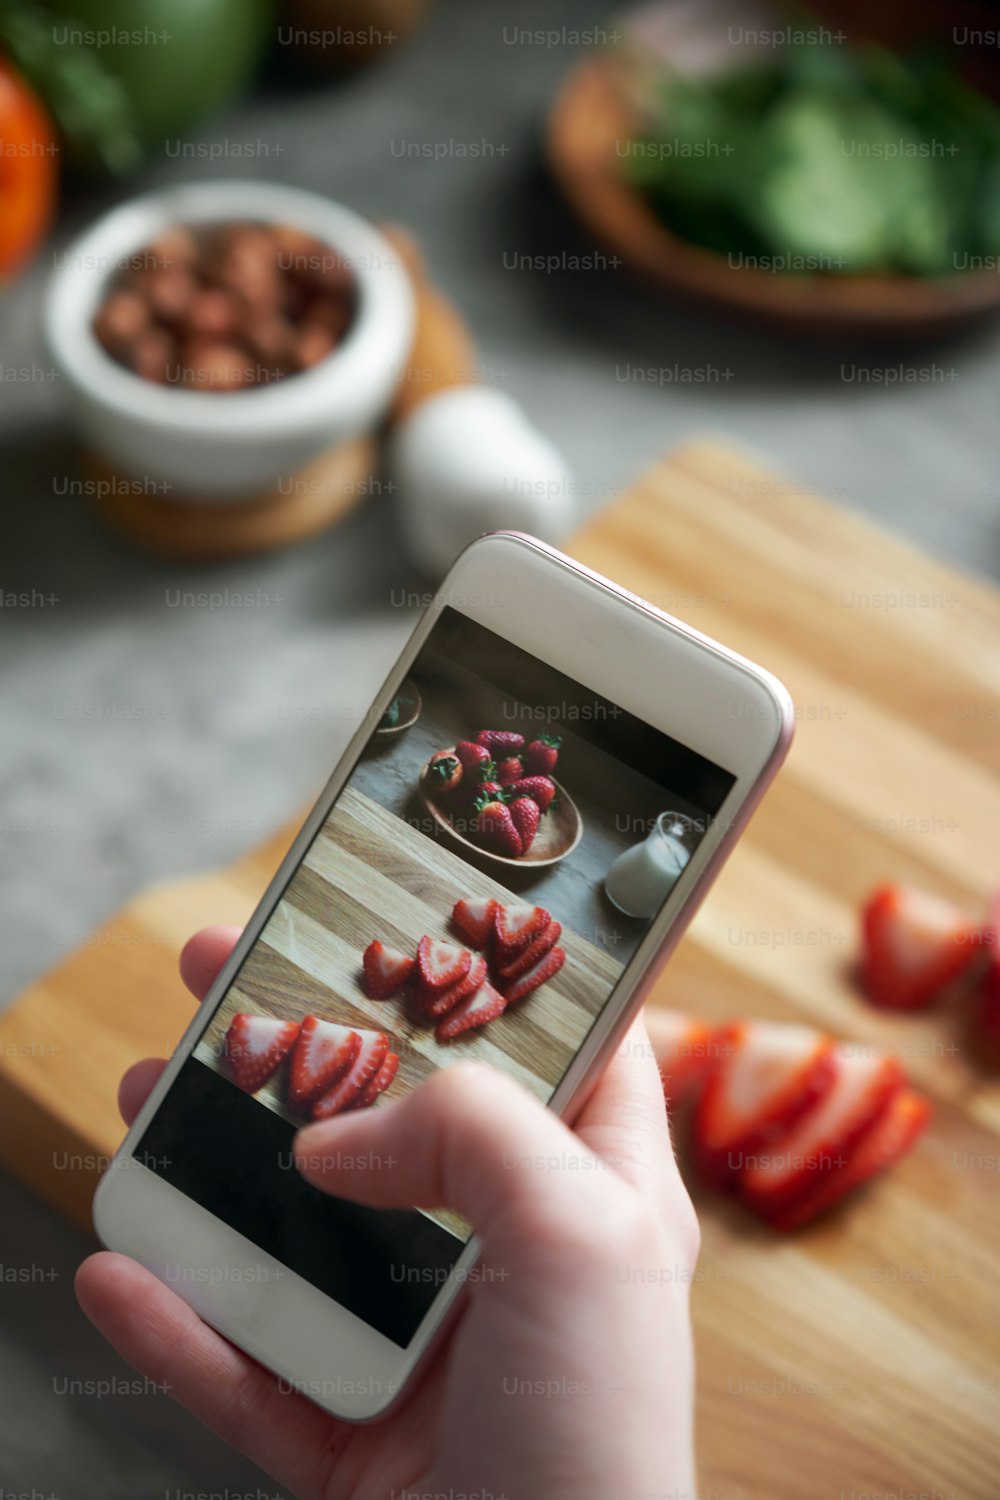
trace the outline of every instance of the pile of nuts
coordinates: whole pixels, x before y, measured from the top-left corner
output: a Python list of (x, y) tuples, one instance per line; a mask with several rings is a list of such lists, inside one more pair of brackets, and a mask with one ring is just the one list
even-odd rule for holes
[(353, 274), (340, 256), (317, 238), (291, 226), (231, 223), (203, 228), (173, 227), (122, 265), (94, 317), (93, 332), (106, 351), (119, 363), (149, 381), (206, 391), (229, 392), (270, 383), (309, 369), (331, 354), (345, 337), (355, 313), (356, 291)]

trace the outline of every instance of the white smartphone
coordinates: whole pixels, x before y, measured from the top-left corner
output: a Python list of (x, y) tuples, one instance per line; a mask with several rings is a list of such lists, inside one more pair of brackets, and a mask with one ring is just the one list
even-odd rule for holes
[(437, 1069), (471, 1057), (508, 1071), (549, 1107), (571, 1118), (591, 1089), (787, 751), (794, 730), (791, 699), (771, 675), (529, 536), (499, 531), (465, 549), (426, 611), (98, 1188), (94, 1220), (102, 1242), (144, 1263), (222, 1333), (326, 1410), (348, 1420), (368, 1421), (388, 1411), (441, 1329), (476, 1259), (477, 1247), (462, 1221), (448, 1211), (376, 1211), (324, 1195), (303, 1181), (292, 1164), (292, 1139), (302, 1120), (400, 1097)]

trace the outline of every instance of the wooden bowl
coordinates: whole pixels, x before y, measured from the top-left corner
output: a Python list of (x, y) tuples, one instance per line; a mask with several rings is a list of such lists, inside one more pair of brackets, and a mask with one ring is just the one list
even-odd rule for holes
[(401, 720), (394, 725), (376, 728), (375, 735), (380, 738), (391, 738), (399, 735), (416, 723), (422, 710), (422, 697), (415, 683), (410, 678), (406, 678), (401, 686), (398, 696), (406, 695), (412, 698), (414, 705), (412, 710), (406, 718)]
[(729, 266), (722, 256), (681, 239), (662, 224), (642, 194), (623, 179), (615, 144), (633, 137), (640, 125), (622, 84), (622, 63), (609, 56), (586, 58), (569, 74), (552, 108), (547, 127), (547, 156), (552, 175), (573, 210), (594, 236), (626, 264), (658, 288), (794, 333), (867, 339), (918, 339), (944, 335), (1000, 310), (1000, 276), (991, 271), (972, 271), (934, 279), (903, 276), (825, 276), (821, 274), (773, 273), (759, 269)]
[[(583, 829), (582, 818), (577, 807), (560, 783), (555, 781), (557, 797), (548, 812), (542, 815), (537, 834), (527, 854), (515, 858), (498, 854), (478, 844), (454, 827), (442, 801), (436, 800), (428, 786), (428, 774), (432, 756), (420, 770), (418, 785), (423, 806), (447, 838), (459, 848), (492, 864), (518, 869), (537, 869), (555, 865), (572, 853), (580, 841)], [(454, 747), (442, 747), (445, 752), (453, 751)]]

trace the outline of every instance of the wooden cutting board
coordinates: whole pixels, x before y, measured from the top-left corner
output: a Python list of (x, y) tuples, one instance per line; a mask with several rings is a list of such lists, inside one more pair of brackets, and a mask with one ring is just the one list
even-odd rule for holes
[[(730, 1204), (696, 1190), (705, 1245), (693, 1295), (699, 1354), (699, 1441), (703, 1494), (721, 1500), (860, 1500), (926, 1494), (936, 1500), (995, 1500), (1000, 1488), (1000, 1140), (1000, 1083), (979, 1063), (962, 1014), (881, 1016), (858, 1000), (849, 975), (858, 900), (879, 879), (907, 880), (979, 911), (1000, 874), (1000, 594), (712, 442), (685, 447), (658, 465), (577, 534), (569, 548), (578, 558), (776, 671), (796, 699), (800, 723), (789, 762), (658, 987), (654, 1001), (713, 1019), (744, 1013), (819, 1024), (867, 1046), (897, 1049), (936, 1104), (935, 1123), (914, 1154), (850, 1209), (789, 1240), (775, 1239)], [(189, 932), (206, 921), (244, 921), (294, 832), (287, 828), (231, 868), (145, 892), (54, 971), (40, 979), (0, 1021), (0, 1148), (6, 1167), (76, 1220), (85, 1223), (95, 1178), (122, 1135), (114, 1100), (116, 1076), (138, 1056), (169, 1051), (191, 1012), (176, 973), (176, 953)]]

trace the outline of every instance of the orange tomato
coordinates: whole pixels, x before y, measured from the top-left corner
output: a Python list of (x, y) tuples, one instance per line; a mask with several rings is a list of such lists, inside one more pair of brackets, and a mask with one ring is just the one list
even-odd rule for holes
[(45, 109), (25, 82), (6, 60), (0, 58), (0, 282), (11, 278), (24, 265), (45, 235), (54, 213), (58, 171), (58, 149), (53, 125)]

